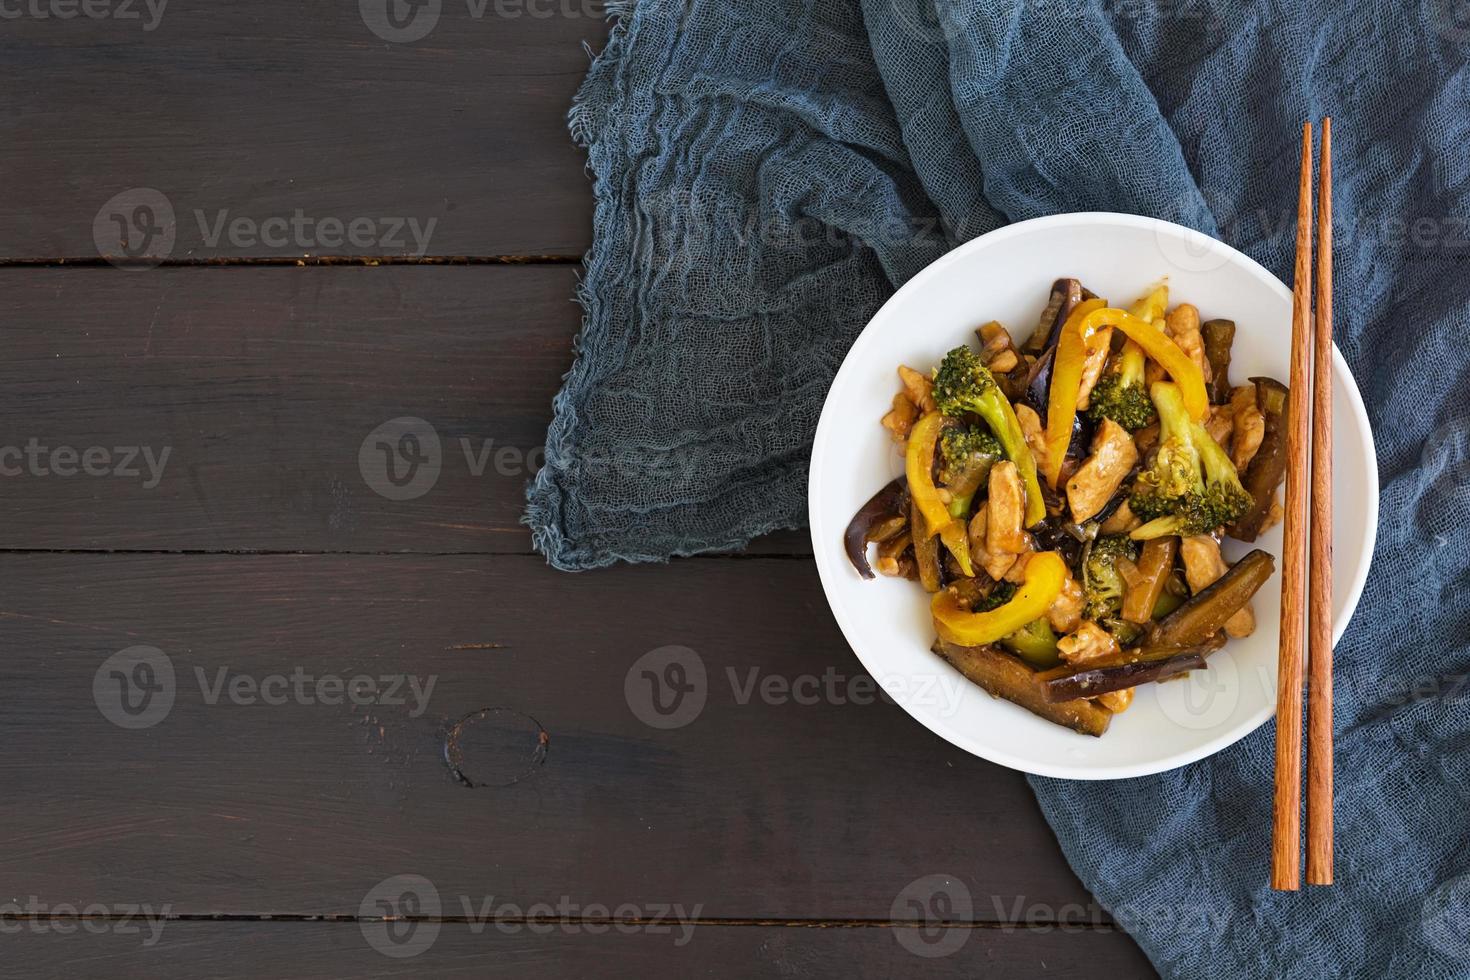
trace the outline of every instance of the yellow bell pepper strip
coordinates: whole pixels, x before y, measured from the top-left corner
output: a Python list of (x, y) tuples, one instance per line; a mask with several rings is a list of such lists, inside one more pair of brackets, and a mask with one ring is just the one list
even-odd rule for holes
[(1090, 333), (1084, 333), (1084, 325), (1093, 313), (1106, 308), (1103, 299), (1094, 299), (1078, 303), (1061, 330), (1052, 365), (1052, 377), (1048, 398), (1047, 421), (1045, 434), (1047, 447), (1046, 476), (1048, 482), (1054, 489), (1059, 481), (1061, 469), (1071, 437), (1084, 364), (1089, 348)]
[(942, 542), (955, 558), (965, 576), (974, 577), (974, 571), (968, 545), (968, 537), (966, 525), (963, 521), (952, 519), (948, 523), (941, 527), (939, 533)]
[[(1160, 364), (1179, 387), (1189, 414), (1197, 421), (1203, 421), (1209, 414), (1209, 398), (1201, 369), (1175, 342), (1156, 327), (1123, 312), (1112, 324), (1143, 348), (1146, 354)], [(1122, 311), (1110, 311), (1116, 314)]]
[(911, 533), (916, 544), (928, 541), (937, 533), (945, 546), (954, 556), (965, 576), (974, 576), (965, 523), (952, 517), (932, 478), (934, 459), (944, 419), (938, 411), (925, 414), (910, 432), (905, 464), (906, 474), (912, 505), (922, 520), (923, 528), (918, 526), (919, 521), (912, 521)]
[(1042, 552), (1031, 556), (1025, 568), (1023, 582), (1011, 600), (994, 609), (984, 612), (968, 612), (953, 591), (947, 589), (936, 594), (931, 601), (931, 611), (937, 633), (943, 640), (964, 646), (977, 646), (995, 643), (1021, 629), (1044, 615), (1063, 590), (1067, 576), (1066, 564), (1056, 552)]
[(1102, 300), (1090, 300), (1077, 306), (1064, 326), (1058, 342), (1048, 400), (1046, 439), (1048, 450), (1047, 480), (1053, 487), (1057, 485), (1072, 431), (1084, 362), (1090, 349), (1100, 342), (1102, 328), (1110, 326), (1118, 329), (1163, 367), (1179, 386), (1187, 410), (1194, 420), (1202, 420), (1209, 412), (1208, 395), (1200, 369), (1180, 347), (1151, 324), (1122, 310), (1105, 307)]
[(944, 417), (936, 411), (924, 415), (913, 427), (910, 433), (905, 462), (906, 477), (911, 498), (924, 519), (924, 528), (912, 528), (915, 539), (922, 535), (925, 539), (933, 536), (952, 520), (947, 507), (933, 481), (933, 467), (937, 443), (941, 433)]

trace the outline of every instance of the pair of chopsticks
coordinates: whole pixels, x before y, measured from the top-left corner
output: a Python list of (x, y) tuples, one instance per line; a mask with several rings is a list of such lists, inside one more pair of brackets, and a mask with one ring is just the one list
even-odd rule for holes
[[(1271, 887), (1282, 891), (1299, 889), (1303, 656), (1304, 631), (1308, 653), (1307, 778), (1307, 883), (1328, 885), (1333, 882), (1333, 787), (1331, 513), (1332, 192), (1331, 118), (1322, 121), (1317, 223), (1316, 305), (1313, 325), (1312, 236), (1313, 128), (1309, 121), (1303, 128), (1296, 249), (1288, 409), (1288, 464), (1284, 524), (1284, 566), (1281, 610), (1271, 876)], [(1312, 386), (1310, 417), (1310, 477), (1308, 450), (1308, 383)], [(1309, 347), (1313, 348), (1309, 375)]]

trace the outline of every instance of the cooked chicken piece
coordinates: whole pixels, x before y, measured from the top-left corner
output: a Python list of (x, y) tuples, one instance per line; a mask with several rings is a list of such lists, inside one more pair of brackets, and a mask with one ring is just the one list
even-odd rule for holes
[(1132, 436), (1113, 420), (1105, 418), (1095, 434), (1092, 445), (1092, 453), (1065, 486), (1074, 521), (1079, 524), (1096, 515), (1114, 495), (1139, 458)]
[(991, 553), (987, 546), (987, 531), (988, 519), (987, 508), (981, 506), (971, 519), (968, 528), (968, 538), (971, 558), (973, 563), (984, 570), (993, 579), (1000, 582), (1017, 561), (1017, 555), (1004, 553)]
[(1058, 652), (1063, 660), (1074, 665), (1118, 653), (1119, 647), (1112, 635), (1090, 620), (1082, 620), (1074, 631), (1058, 640)]
[(1023, 584), (1026, 567), (1031, 557), (1035, 554), (1034, 545), (1029, 534), (1026, 536), (1026, 549), (1020, 554), (1015, 557), (1015, 561), (1005, 573), (1004, 580), (1017, 585)]
[[(1163, 318), (1155, 322), (1178, 346), (1200, 366), (1207, 384), (1210, 380), (1212, 373), (1203, 350), (1203, 341), (1199, 331), (1200, 322), (1197, 308), (1189, 304), (1181, 304)], [(1145, 384), (1151, 386), (1154, 382), (1166, 379), (1169, 375), (1158, 362), (1150, 358), (1147, 362), (1145, 370)]]
[(1090, 393), (1100, 377), (1110, 353), (1113, 327), (1105, 327), (1094, 335), (1090, 342), (1093, 346), (1089, 348), (1083, 366), (1077, 407), (1079, 411), (1089, 408)]
[(1099, 526), (1099, 533), (1107, 535), (1119, 534), (1129, 532), (1142, 525), (1143, 521), (1134, 515), (1126, 498), (1115, 511)]
[[(1211, 534), (1187, 536), (1181, 538), (1180, 550), (1184, 565), (1186, 580), (1193, 594), (1197, 594), (1223, 576), (1228, 568), (1222, 557), (1218, 542)], [(1251, 635), (1256, 627), (1252, 605), (1248, 603), (1225, 622), (1224, 628), (1228, 636), (1238, 638)]]
[(1024, 493), (1017, 468), (1011, 460), (1001, 460), (992, 467), (989, 477), (987, 548), (992, 554), (1019, 554), (1027, 549), (1028, 541), (1023, 529), (1025, 505)]
[(917, 409), (904, 392), (898, 392), (893, 396), (892, 408), (882, 419), (882, 426), (889, 430), (894, 441), (900, 443), (906, 442), (918, 415)]
[(1116, 691), (1108, 692), (1097, 696), (1094, 700), (1115, 714), (1121, 713), (1129, 707), (1133, 701), (1135, 688), (1126, 688)]
[(1070, 633), (1078, 628), (1084, 606), (1084, 593), (1079, 583), (1069, 574), (1059, 596), (1048, 609), (1047, 614), (1048, 621), (1056, 632), (1065, 634)]
[(1223, 448), (1229, 447), (1234, 427), (1234, 418), (1232, 409), (1227, 406), (1212, 406), (1209, 415), (1204, 423), (1204, 427), (1213, 440)]
[(1218, 544), (1212, 535), (1205, 534), (1182, 537), (1180, 548), (1185, 568), (1185, 576), (1192, 593), (1198, 593), (1218, 579), (1228, 570), (1220, 551)]
[(1011, 337), (1003, 325), (996, 321), (991, 321), (977, 330), (977, 334), (982, 344), (981, 359), (991, 371), (997, 373), (1008, 373), (1020, 363)]
[(901, 364), (897, 369), (909, 399), (924, 414), (935, 410), (935, 404), (932, 394), (932, 382), (928, 377)]
[(1200, 368), (1206, 385), (1212, 380), (1212, 371), (1205, 354), (1200, 328), (1200, 319), (1198, 309), (1191, 304), (1185, 303), (1176, 307), (1166, 316), (1166, 330), (1175, 342), (1196, 364)]
[(1015, 411), (1025, 440), (1032, 452), (1039, 471), (1044, 473), (1049, 471), (1046, 463), (1048, 456), (1044, 428), (1037, 412), (1028, 405), (1021, 403), (1014, 406)]
[(1234, 439), (1231, 453), (1233, 462), (1238, 472), (1243, 473), (1257, 452), (1264, 436), (1265, 419), (1257, 404), (1255, 385), (1238, 386), (1232, 391), (1230, 406), (1234, 416)]

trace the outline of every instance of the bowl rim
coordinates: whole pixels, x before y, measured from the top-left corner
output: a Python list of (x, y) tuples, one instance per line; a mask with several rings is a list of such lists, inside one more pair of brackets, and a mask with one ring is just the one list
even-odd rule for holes
[[(1220, 253), (1230, 262), (1238, 264), (1289, 304), (1292, 291), (1264, 266), (1223, 241), (1183, 225), (1151, 217), (1116, 212), (1090, 211), (1056, 214), (1010, 223), (962, 244), (930, 263), (897, 289), (873, 315), (848, 350), (829, 387), (815, 431), (809, 464), (808, 507), (809, 532), (825, 600), (849, 647), (866, 669), (870, 669), (854, 638), (857, 631), (844, 609), (832, 598), (832, 547), (818, 540), (815, 515), (831, 425), (835, 417), (830, 399), (844, 373), (877, 337), (874, 327), (889, 311), (923, 289), (946, 268), (973, 253), (1014, 237), (1050, 228), (1104, 224), (1180, 235), (1190, 246)], [(1015, 770), (1042, 776), (1090, 781), (1139, 777), (1169, 771), (1213, 755), (1249, 735), (1275, 716), (1276, 704), (1272, 700), (1239, 725), (1198, 746), (1160, 760), (1137, 764), (1071, 766), (1023, 759), (989, 745), (981, 745), (947, 727), (942, 720), (919, 714), (902, 705), (907, 713), (937, 735), (973, 755)], [(1375, 438), (1361, 393), (1340, 349), (1333, 345), (1333, 379), (1346, 397), (1361, 432), (1367, 469), (1366, 503), (1367, 521), (1362, 558), (1348, 583), (1343, 613), (1333, 620), (1333, 646), (1341, 640), (1361, 598), (1376, 548), (1379, 514), (1379, 484)]]

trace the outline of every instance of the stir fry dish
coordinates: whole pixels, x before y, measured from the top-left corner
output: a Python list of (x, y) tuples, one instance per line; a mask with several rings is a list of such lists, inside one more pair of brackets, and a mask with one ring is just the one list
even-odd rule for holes
[(909, 578), (929, 593), (937, 654), (986, 691), (1084, 735), (1101, 736), (1132, 700), (1135, 686), (1206, 668), (1209, 654), (1256, 629), (1251, 598), (1275, 570), (1272, 556), (1259, 548), (1227, 566), (1219, 544), (1225, 535), (1250, 543), (1283, 516), (1278, 493), (1287, 463), (1286, 386), (1265, 376), (1234, 387), (1228, 378), (1236, 325), (1228, 319), (1207, 320), (1188, 302), (1169, 307), (1168, 285), (1159, 285), (1126, 310), (1110, 306), (1072, 278), (1055, 281), (1034, 333), (1020, 346), (998, 321), (978, 328), (978, 347), (956, 346), (928, 374), (900, 364), (900, 388), (882, 422), (904, 456), (904, 475), (881, 489), (854, 516), (845, 533), (845, 550), (860, 575)]

